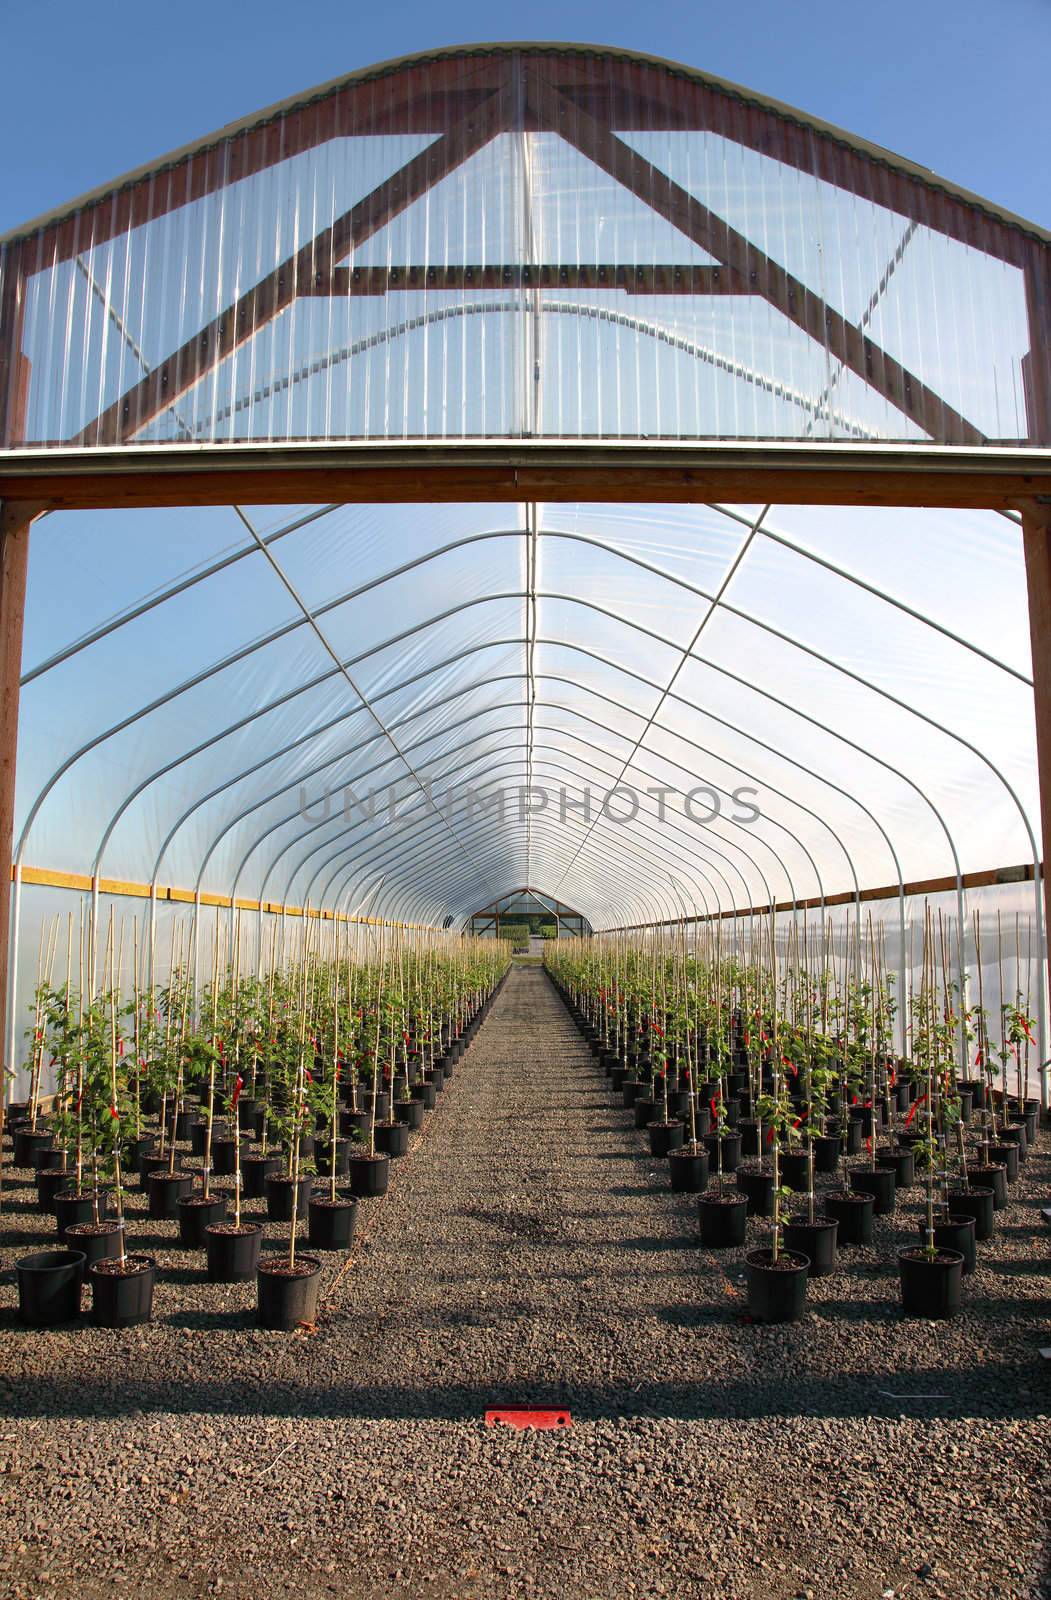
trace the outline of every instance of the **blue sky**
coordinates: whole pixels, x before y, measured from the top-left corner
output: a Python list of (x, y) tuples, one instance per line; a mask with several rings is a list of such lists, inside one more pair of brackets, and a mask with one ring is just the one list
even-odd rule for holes
[(1047, 72), (1051, 57), (1051, 0), (885, 0), (877, 9), (849, 0), (749, 0), (744, 4), (577, 0), (575, 6), (535, 0), (525, 13), (459, 0), (440, 8), (410, 0), (398, 6), (360, 6), (317, 0), (298, 10), (283, 0), (185, 0), (165, 8), (138, 0), (51, 0), (47, 5), (0, 0), (0, 31), (5, 59), (0, 128), (3, 150), (0, 231), (244, 114), (342, 73), (406, 52), (459, 42), (528, 37), (614, 44), (664, 55), (770, 94), (899, 152), (1045, 226), (1051, 226), (1051, 182), (1047, 152)]

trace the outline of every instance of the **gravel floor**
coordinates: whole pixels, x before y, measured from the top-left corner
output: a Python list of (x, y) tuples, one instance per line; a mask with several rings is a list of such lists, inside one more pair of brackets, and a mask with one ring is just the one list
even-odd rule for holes
[[(348, 1273), (326, 1265), (327, 1298), (316, 1334), (263, 1334), (253, 1327), (254, 1286), (210, 1286), (198, 1259), (172, 1245), (177, 1228), (135, 1217), (130, 1236), (156, 1254), (161, 1270), (152, 1326), (122, 1334), (89, 1328), (34, 1334), (17, 1325), (12, 1271), (0, 1283), (0, 1471), (4, 1476), (0, 1596), (104, 1596), (116, 1586), (160, 1599), (202, 1595), (488, 1600), (492, 1597), (728, 1596), (751, 1600), (876, 1600), (888, 1594), (944, 1600), (1033, 1600), (1051, 1595), (1044, 1533), (1051, 1382), (1036, 1353), (1048, 1341), (1048, 1239), (1037, 1209), (1051, 1192), (1046, 1132), (965, 1291), (965, 1313), (950, 1325), (906, 1322), (898, 1313), (894, 1247), (912, 1239), (920, 1192), (911, 1190), (871, 1251), (844, 1252), (838, 1273), (811, 1285), (804, 1321), (782, 1329), (746, 1321), (739, 1260), (699, 1250), (691, 1201), (671, 1194), (627, 1112), (618, 1110), (543, 972), (517, 968), (410, 1155), (397, 1165), (389, 1197), (361, 1208), (365, 1238)], [(4, 1265), (50, 1236), (26, 1182), (4, 1191)], [(507, 1399), (570, 1407), (569, 1431), (537, 1434), (483, 1426), (484, 1409)]]

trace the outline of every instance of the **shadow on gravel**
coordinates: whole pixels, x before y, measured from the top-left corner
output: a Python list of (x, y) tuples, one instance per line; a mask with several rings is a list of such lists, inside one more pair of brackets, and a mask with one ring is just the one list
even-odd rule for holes
[[(687, 1250), (700, 1251), (700, 1243), (698, 1237), (680, 1235), (661, 1237), (648, 1235), (634, 1237), (620, 1238), (615, 1241), (618, 1248), (652, 1253), (657, 1252), (682, 1251)], [(641, 1191), (632, 1190), (628, 1192), (636, 1193)]]
[[(0, 1415), (53, 1418), (116, 1417), (135, 1413), (224, 1415), (231, 1412), (264, 1416), (480, 1422), (488, 1407), (520, 1403), (571, 1408), (575, 1421), (650, 1418), (686, 1421), (810, 1416), (829, 1419), (912, 1416), (1025, 1420), (1037, 1416), (1045, 1402), (1041, 1374), (1035, 1368), (987, 1366), (951, 1374), (937, 1368), (876, 1375), (803, 1376), (772, 1383), (769, 1369), (762, 1376), (706, 1384), (654, 1380), (631, 1385), (552, 1380), (511, 1383), (497, 1390), (466, 1384), (412, 1386), (375, 1384), (320, 1386), (296, 1383), (264, 1384), (257, 1373), (223, 1381), (138, 1378), (125, 1372), (119, 1386), (86, 1376), (37, 1378), (14, 1394), (0, 1389)], [(178, 1320), (182, 1326), (215, 1326), (188, 1313)], [(244, 1312), (220, 1320), (223, 1327), (236, 1327)], [(748, 1342), (752, 1331), (742, 1327), (740, 1337)], [(260, 1336), (288, 1341), (293, 1336)], [(304, 1356), (310, 1343), (302, 1337)]]

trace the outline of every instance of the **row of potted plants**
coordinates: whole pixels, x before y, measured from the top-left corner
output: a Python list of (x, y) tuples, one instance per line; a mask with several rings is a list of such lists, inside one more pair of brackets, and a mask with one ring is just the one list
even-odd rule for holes
[[(29, 1100), (6, 1108), (14, 1168), (34, 1171), (41, 1207), (54, 1212), (62, 1251), (45, 1251), (18, 1264), (25, 1316), (39, 1325), (78, 1304), (84, 1272), (93, 1290), (93, 1317), (101, 1325), (122, 1326), (149, 1320), (156, 1261), (128, 1245), (129, 1185), (137, 1177), (154, 1220), (178, 1220), (182, 1245), (206, 1249), (208, 1277), (220, 1283), (256, 1279), (260, 1325), (289, 1328), (315, 1318), (321, 1261), (312, 1251), (347, 1250), (353, 1241), (358, 1200), (386, 1193), (390, 1160), (401, 1155), (482, 1021), (510, 960), (506, 943), (388, 928), (375, 930), (368, 950), (352, 948), (349, 928), (304, 919), (295, 948), (279, 956), (275, 939), (256, 973), (244, 973), (237, 924), (231, 941), (217, 918), (212, 939), (210, 979), (195, 993), (191, 929), (175, 933), (166, 983), (141, 983), (138, 932), (133, 937), (132, 983), (121, 989), (112, 922), (108, 934), (105, 985), (93, 994), (84, 982), (84, 950), (76, 950), (79, 984), (73, 982), (74, 931), (69, 925), (66, 982), (55, 986), (48, 940), (32, 1010)], [(264, 1226), (251, 1204), (265, 1199), (269, 1221), (287, 1224), (287, 1249), (262, 1255)]]
[[(801, 1314), (807, 1279), (833, 1271), (841, 1246), (871, 1243), (874, 1217), (893, 1212), (898, 1191), (922, 1182), (926, 1199), (920, 1239), (898, 1253), (903, 1310), (925, 1316), (952, 1316), (960, 1306), (962, 1277), (974, 1267), (977, 1242), (989, 1238), (1039, 1126), (1039, 1101), (1003, 1089), (1004, 1070), (1032, 1046), (1032, 1022), (1023, 994), (1004, 1004), (995, 1041), (979, 994), (973, 1005), (950, 977), (949, 929), (926, 915), (918, 977), (906, 998), (908, 1053), (892, 1048), (897, 1002), (879, 928), (846, 938), (839, 950), (804, 926), (778, 932), (768, 919), (756, 925), (755, 938), (726, 949), (719, 924), (610, 935), (548, 948), (545, 964), (614, 1090), (647, 1135), (652, 1156), (666, 1160), (672, 1189), (697, 1195), (701, 1244), (715, 1249), (744, 1246), (748, 1216), (770, 1218), (769, 1242), (745, 1255), (751, 1313), (761, 1320), (789, 1320)], [(976, 1065), (966, 1076), (959, 1069), (961, 1039)]]

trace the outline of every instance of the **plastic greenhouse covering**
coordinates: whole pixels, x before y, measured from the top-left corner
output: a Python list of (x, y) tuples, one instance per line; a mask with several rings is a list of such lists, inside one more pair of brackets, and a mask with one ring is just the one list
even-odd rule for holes
[[(216, 896), (263, 922), (288, 907), (444, 926), (522, 885), (559, 897), (598, 929), (782, 906), (781, 918), (882, 919), (897, 966), (912, 962), (917, 880), (948, 880), (936, 903), (956, 922), (963, 963), (974, 960), (972, 913), (1003, 922), (1010, 982), (1034, 987), (1043, 1030), (1043, 946), (1033, 694), (1021, 527), (1006, 513), (803, 506), (531, 503), (260, 506), (52, 513), (33, 525), (18, 759), (12, 1055), (17, 1050), (41, 929), (56, 912), (170, 921)], [(497, 47), (379, 68), (238, 126), (0, 243), (0, 331), (19, 357), (0, 371), (0, 444), (25, 447), (547, 437), (1046, 443), (1032, 284), (1047, 265), (1043, 236), (888, 156), (686, 70), (605, 53)], [(966, 873), (1025, 868), (1029, 880), (965, 889)]]

